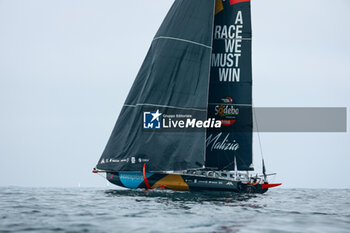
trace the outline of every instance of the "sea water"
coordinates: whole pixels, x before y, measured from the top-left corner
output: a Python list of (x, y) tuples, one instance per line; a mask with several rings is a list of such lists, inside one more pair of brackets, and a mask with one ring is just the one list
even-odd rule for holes
[(0, 232), (146, 232), (265, 232), (350, 232), (350, 190), (312, 189), (292, 189), (274, 188), (264, 194), (242, 195), (226, 192), (176, 192), (163, 190), (159, 191), (125, 190), (105, 188), (37, 188), (1, 187), (0, 196)]

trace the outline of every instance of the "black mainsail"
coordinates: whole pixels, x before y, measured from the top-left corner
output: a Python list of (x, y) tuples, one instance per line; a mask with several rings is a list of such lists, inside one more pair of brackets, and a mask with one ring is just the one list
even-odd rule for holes
[(183, 170), (203, 167), (205, 154), (205, 132), (160, 132), (154, 131), (145, 133), (140, 126), (144, 107), (182, 109), (192, 109), (190, 111), (207, 112), (208, 89), (214, 12), (214, 0), (176, 0), (173, 5), (153, 40), (151, 47), (139, 72), (124, 105), (104, 151), (98, 163), (97, 168), (102, 170), (119, 171), (142, 171), (142, 166), (145, 162), (149, 171)]
[(206, 167), (209, 167), (220, 170), (234, 170), (234, 157), (236, 157), (238, 170), (253, 170), (252, 157), (252, 86), (251, 43), (251, 25), (250, 0), (233, 0), (227, 1), (217, 0), (215, 13), (214, 34), (210, 80), (208, 111), (208, 117), (222, 120), (223, 125), (220, 130), (214, 129), (207, 129)]

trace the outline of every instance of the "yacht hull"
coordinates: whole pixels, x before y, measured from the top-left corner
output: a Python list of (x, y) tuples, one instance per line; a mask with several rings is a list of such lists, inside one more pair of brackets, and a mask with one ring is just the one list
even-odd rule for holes
[(113, 184), (123, 187), (133, 189), (168, 189), (178, 191), (228, 191), (240, 193), (265, 193), (268, 189), (266, 184), (254, 184), (244, 183), (230, 179), (216, 178), (196, 175), (180, 174), (152, 173), (143, 174), (142, 172), (115, 172), (111, 173), (107, 173), (107, 180)]

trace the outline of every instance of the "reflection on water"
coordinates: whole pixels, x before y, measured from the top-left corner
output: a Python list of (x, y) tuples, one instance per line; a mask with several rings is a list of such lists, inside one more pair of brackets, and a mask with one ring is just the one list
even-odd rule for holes
[(184, 192), (180, 192), (168, 190), (108, 190), (104, 192), (107, 196), (114, 197), (139, 197), (135, 199), (136, 202), (149, 201), (151, 200), (155, 202), (179, 207), (180, 208), (190, 209), (194, 204), (211, 204), (217, 206), (238, 206), (250, 208), (263, 208), (263, 205), (255, 204), (250, 204), (249, 200), (259, 197), (259, 194), (242, 194), (230, 192), (206, 191)]
[(207, 202), (219, 204), (242, 202), (246, 201), (253, 198), (256, 198), (258, 194), (241, 194), (230, 192), (206, 191), (184, 192), (180, 192), (168, 190), (106, 190), (105, 193), (109, 196), (113, 196), (117, 197), (124, 196), (134, 197), (151, 198), (156, 200), (189, 203), (193, 202), (197, 203), (202, 203)]

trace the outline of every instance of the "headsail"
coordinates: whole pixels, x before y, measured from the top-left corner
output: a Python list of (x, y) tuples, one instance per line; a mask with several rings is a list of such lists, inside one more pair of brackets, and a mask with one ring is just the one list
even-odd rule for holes
[(209, 75), (214, 11), (214, 0), (176, 0), (156, 35), (150, 49), (131, 89), (104, 151), (97, 165), (97, 169), (117, 171), (141, 171), (143, 164), (147, 162), (147, 170), (153, 171), (182, 170), (204, 166), (205, 144), (205, 132), (143, 132), (141, 125), (144, 107), (160, 108), (165, 107), (176, 109), (189, 109), (206, 113), (207, 109)]
[(237, 165), (239, 170), (253, 170), (252, 159), (252, 78), (251, 55), (251, 27), (250, 0), (232, 0), (228, 1), (216, 0), (213, 49), (210, 80), (208, 111), (208, 117), (222, 120), (223, 126), (220, 130), (214, 129), (207, 129), (206, 166), (219, 169), (230, 170), (234, 170), (234, 157), (237, 157)]

